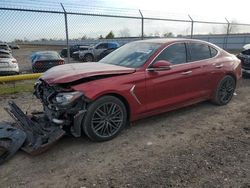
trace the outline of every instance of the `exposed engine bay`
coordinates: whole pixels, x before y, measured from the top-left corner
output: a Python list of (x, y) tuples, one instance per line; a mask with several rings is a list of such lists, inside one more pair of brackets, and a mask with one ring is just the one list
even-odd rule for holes
[(44, 109), (44, 113), (51, 125), (59, 126), (67, 132), (72, 134), (73, 136), (77, 137), (81, 136), (81, 122), (86, 112), (86, 105), (91, 101), (85, 97), (82, 92), (77, 91), (73, 91), (66, 87), (52, 86), (48, 85), (45, 81), (39, 80), (35, 85), (35, 91), (34, 93), (37, 98), (41, 100)]

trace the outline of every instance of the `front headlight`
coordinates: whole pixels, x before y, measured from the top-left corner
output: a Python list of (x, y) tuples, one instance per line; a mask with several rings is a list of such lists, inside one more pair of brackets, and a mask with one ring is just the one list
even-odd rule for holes
[(73, 102), (80, 97), (84, 95), (82, 94), (84, 93), (77, 91), (73, 92), (68, 92), (62, 93), (58, 93), (55, 98), (56, 103), (65, 106), (63, 105), (67, 105)]

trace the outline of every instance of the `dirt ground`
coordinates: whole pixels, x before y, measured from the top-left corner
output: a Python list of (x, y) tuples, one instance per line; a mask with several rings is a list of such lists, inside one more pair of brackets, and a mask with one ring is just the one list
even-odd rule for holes
[[(237, 94), (228, 105), (219, 107), (206, 102), (186, 108), (156, 116), (135, 122), (124, 130), (118, 137), (108, 142), (98, 143), (91, 142), (86, 137), (77, 139), (68, 136), (64, 138), (46, 153), (35, 157), (20, 151), (11, 159), (0, 167), (0, 187), (91, 187), (193, 187), (213, 187), (229, 187), (250, 188), (250, 80), (241, 80), (238, 85)], [(0, 97), (1, 106), (4, 107), (9, 99), (16, 101), (23, 109), (28, 110), (41, 109), (40, 103), (29, 93)], [(0, 113), (1, 120), (11, 120), (1, 108)]]

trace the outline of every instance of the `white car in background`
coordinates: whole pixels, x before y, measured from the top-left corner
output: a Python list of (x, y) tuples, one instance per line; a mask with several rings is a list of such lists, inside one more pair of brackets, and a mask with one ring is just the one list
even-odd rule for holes
[(0, 75), (6, 75), (19, 74), (19, 67), (17, 61), (12, 55), (9, 51), (5, 50), (0, 50)]
[(0, 50), (5, 50), (11, 53), (12, 51), (8, 44), (6, 43), (0, 43)]

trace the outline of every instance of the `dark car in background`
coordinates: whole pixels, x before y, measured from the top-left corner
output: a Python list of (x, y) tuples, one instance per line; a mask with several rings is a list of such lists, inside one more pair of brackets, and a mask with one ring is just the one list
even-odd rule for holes
[(44, 72), (49, 69), (55, 66), (56, 66), (60, 65), (65, 64), (64, 59), (55, 51), (38, 51), (40, 52), (36, 52), (31, 55), (32, 69), (33, 72), (36, 73), (40, 72)]
[(76, 60), (79, 60), (79, 53), (82, 51), (90, 49), (89, 48), (89, 46), (85, 45), (81, 46), (79, 46), (79, 50), (78, 50), (74, 52), (73, 53), (71, 57)]
[(250, 77), (250, 45), (246, 45), (243, 47), (243, 51), (236, 56), (241, 60), (242, 71), (243, 77)]
[[(84, 49), (88, 49), (88, 46), (84, 45), (73, 45), (72, 47), (71, 45), (69, 49), (70, 53), (70, 57), (73, 57), (73, 53), (80, 50)], [(61, 56), (63, 57), (67, 57), (67, 48), (63, 48), (60, 53)]]

